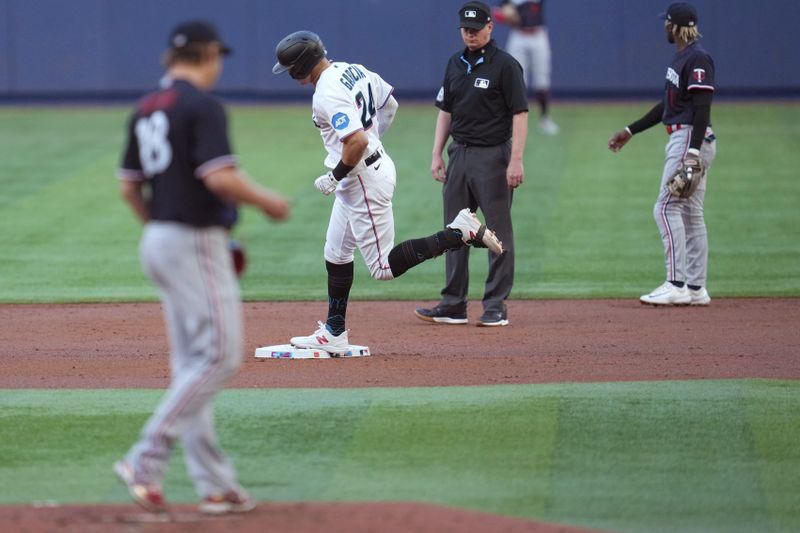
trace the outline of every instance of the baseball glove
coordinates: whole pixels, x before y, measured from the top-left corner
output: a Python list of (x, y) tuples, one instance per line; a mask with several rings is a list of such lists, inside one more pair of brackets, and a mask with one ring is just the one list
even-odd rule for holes
[(685, 199), (690, 197), (696, 190), (705, 173), (705, 167), (699, 157), (690, 154), (680, 164), (676, 172), (668, 182), (666, 186), (672, 196)]
[(237, 278), (240, 278), (243, 274), (246, 268), (247, 262), (247, 256), (244, 248), (239, 241), (231, 240), (229, 242), (229, 250), (231, 251), (234, 268)]

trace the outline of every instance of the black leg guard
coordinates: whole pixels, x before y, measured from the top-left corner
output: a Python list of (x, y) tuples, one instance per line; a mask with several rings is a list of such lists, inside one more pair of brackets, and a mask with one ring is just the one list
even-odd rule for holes
[(345, 320), (349, 294), (351, 288), (353, 283), (354, 275), (353, 262), (339, 265), (326, 261), (326, 267), (328, 274), (328, 315), (326, 324), (333, 335), (341, 335), (345, 330)]
[(460, 248), (465, 245), (459, 232), (446, 227), (446, 229), (428, 237), (404, 241), (393, 248), (389, 254), (388, 261), (394, 277), (398, 277), (411, 268), (427, 260), (440, 255), (446, 251)]

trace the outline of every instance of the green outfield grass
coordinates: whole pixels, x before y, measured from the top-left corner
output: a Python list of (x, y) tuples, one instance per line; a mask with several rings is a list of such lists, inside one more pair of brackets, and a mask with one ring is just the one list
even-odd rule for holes
[[(116, 174), (127, 107), (0, 107), (0, 302), (19, 302), (154, 300), (156, 294), (140, 270), (137, 256), (138, 226), (117, 195)], [(659, 181), (665, 134), (659, 127), (638, 136), (617, 156), (606, 150), (606, 140), (615, 130), (647, 111), (650, 103), (558, 105), (555, 112), (563, 134), (545, 138), (532, 127), (526, 150), (526, 183), (515, 196), (514, 214), (518, 258), (513, 298), (633, 297), (661, 282), (664, 276), (661, 245), (651, 213)], [(800, 180), (800, 105), (775, 103), (753, 104), (718, 103), (713, 107), (713, 120), (719, 139), (719, 151), (708, 189), (706, 209), (710, 238), (709, 288), (713, 296), (800, 295)], [(252, 263), (242, 283), (245, 299), (324, 299), (325, 275), (321, 254), (331, 201), (314, 190), (312, 180), (322, 172), (323, 149), (306, 104), (286, 107), (236, 106), (231, 109), (232, 137), (244, 167), (260, 182), (283, 192), (295, 206), (291, 221), (277, 226), (248, 207), (235, 235), (248, 246)], [(397, 240), (426, 235), (441, 227), (440, 186), (429, 177), (430, 153), (435, 113), (432, 105), (404, 105), (385, 141), (399, 169), (395, 209)], [(373, 282), (358, 257), (354, 299), (436, 299), (443, 280), (443, 259), (430, 261), (392, 283)], [(485, 252), (473, 252), (471, 296), (479, 299), (486, 270)]]
[[(345, 390), (225, 390), (218, 399), (216, 412), (222, 444), (235, 460), (243, 482), (258, 500), (289, 501), (423, 501), (536, 519), (633, 532), (690, 531), (716, 532), (795, 531), (800, 521), (800, 452), (799, 448), (800, 383), (743, 379), (739, 381), (668, 382)], [(0, 390), (0, 458), (0, 504), (53, 500), (63, 503), (127, 502), (127, 494), (110, 473), (110, 465), (131, 445), (162, 392), (149, 390)], [(166, 494), (174, 502), (196, 502), (179, 453), (172, 459)]]

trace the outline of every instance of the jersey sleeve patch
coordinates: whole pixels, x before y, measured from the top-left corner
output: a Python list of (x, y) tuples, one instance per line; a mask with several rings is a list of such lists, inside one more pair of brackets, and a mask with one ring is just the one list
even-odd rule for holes
[(703, 68), (694, 68), (692, 71), (691, 78), (690, 82), (687, 88), (689, 90), (709, 90), (713, 91), (714, 87), (708, 83), (710, 81), (707, 74), (706, 70)]
[(693, 71), (692, 77), (695, 82), (702, 83), (706, 78), (706, 70), (702, 68), (694, 68)]
[(348, 115), (342, 112), (338, 112), (331, 118), (331, 123), (335, 129), (339, 131), (344, 130), (349, 126), (350, 122)]

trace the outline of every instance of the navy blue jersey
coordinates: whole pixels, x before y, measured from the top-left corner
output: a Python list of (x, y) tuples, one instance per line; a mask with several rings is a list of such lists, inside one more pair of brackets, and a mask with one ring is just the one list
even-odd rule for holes
[(693, 106), (691, 92), (696, 91), (714, 91), (714, 61), (698, 42), (694, 42), (681, 51), (676, 53), (668, 70), (666, 76), (664, 102), (664, 112), (662, 118), (663, 124), (692, 124), (695, 112)]
[(149, 94), (141, 99), (130, 119), (128, 127), (128, 139), (119, 175), (122, 180), (146, 180), (150, 188), (149, 215), (152, 220), (178, 222), (197, 227), (219, 226), (231, 227), (237, 219), (236, 207), (223, 200), (206, 187), (203, 178), (217, 170), (238, 164), (229, 144), (226, 111), (216, 99), (184, 80), (175, 80), (169, 87)]
[[(440, 110), (451, 113), (451, 135), (457, 141), (467, 145), (496, 146), (511, 139), (513, 115), (529, 110), (521, 66), (510, 54), (498, 48), (493, 40), (477, 54), (470, 54), (468, 49), (453, 55), (448, 62), (442, 86), (437, 96), (435, 104)], [(480, 55), (472, 63), (469, 59), (474, 55)]]
[(511, 4), (515, 6), (520, 18), (520, 23), (518, 27), (524, 29), (535, 28), (544, 25), (543, 8), (544, 0), (528, 0), (524, 1), (518, 0), (503, 0), (499, 5)]

